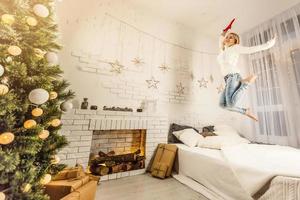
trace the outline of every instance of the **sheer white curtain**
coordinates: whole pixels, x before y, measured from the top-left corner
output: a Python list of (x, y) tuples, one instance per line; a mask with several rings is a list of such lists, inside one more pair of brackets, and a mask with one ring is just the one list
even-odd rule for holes
[(300, 3), (292, 8), (282, 13), (268, 21), (243, 34), (243, 41), (245, 46), (252, 46), (261, 44), (266, 42), (277, 35), (277, 43), (272, 49), (262, 52), (252, 54), (247, 57), (247, 68), (250, 73), (258, 74), (258, 78), (250, 93), (252, 105), (259, 118), (259, 123), (253, 123), (253, 128), (252, 132), (255, 136), (256, 140), (260, 142), (287, 145), (300, 148)]

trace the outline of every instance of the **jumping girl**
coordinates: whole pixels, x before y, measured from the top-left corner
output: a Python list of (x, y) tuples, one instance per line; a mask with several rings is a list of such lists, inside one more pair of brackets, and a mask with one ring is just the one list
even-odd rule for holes
[[(247, 116), (256, 121), (259, 120), (251, 113), (249, 109), (237, 107), (236, 105), (237, 101), (241, 96), (250, 84), (254, 82), (257, 77), (256, 75), (251, 75), (243, 80), (241, 76), (239, 68), (237, 66), (238, 59), (240, 54), (250, 54), (261, 51), (266, 50), (274, 46), (276, 40), (276, 36), (272, 39), (266, 43), (261, 45), (250, 47), (245, 47), (240, 45), (240, 39), (237, 34), (232, 32), (228, 33), (228, 28), (224, 29), (219, 42), (220, 52), (217, 59), (221, 67), (221, 72), (224, 77), (225, 83), (225, 88), (221, 95), (220, 104), (221, 107), (230, 111), (237, 112)], [(230, 30), (232, 24), (233, 20), (230, 25)]]

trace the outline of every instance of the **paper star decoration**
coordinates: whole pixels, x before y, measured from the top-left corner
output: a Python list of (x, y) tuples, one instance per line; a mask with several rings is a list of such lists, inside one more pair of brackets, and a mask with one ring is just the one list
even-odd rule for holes
[(221, 84), (216, 88), (218, 92), (218, 94), (222, 92), (224, 89), (224, 88), (223, 84)]
[(124, 68), (124, 66), (120, 64), (118, 60), (115, 60), (115, 62), (109, 62), (109, 63), (111, 66), (112, 67), (110, 71), (113, 72), (118, 73), (116, 74), (120, 74), (121, 73), (123, 68)]
[(184, 94), (184, 89), (185, 89), (182, 84), (181, 81), (179, 85), (176, 85), (177, 89), (177, 91), (180, 95)]
[(198, 80), (199, 86), (200, 88), (204, 87), (207, 88), (208, 86), (207, 87), (208, 81), (203, 78), (200, 80)]
[(159, 66), (159, 67), (161, 70), (162, 71), (168, 71), (169, 69), (169, 67), (164, 63)]
[(131, 61), (135, 64), (133, 65), (140, 66), (144, 64), (144, 63), (142, 59), (138, 57), (136, 57)]
[(155, 80), (155, 79), (152, 75), (151, 79), (146, 80), (147, 84), (148, 84), (148, 88), (154, 87), (153, 88), (157, 89), (159, 87), (157, 85), (160, 81)]

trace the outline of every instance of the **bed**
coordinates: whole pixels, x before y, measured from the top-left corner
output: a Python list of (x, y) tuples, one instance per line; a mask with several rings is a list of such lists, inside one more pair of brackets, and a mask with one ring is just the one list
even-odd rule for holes
[(189, 147), (183, 144), (175, 144), (178, 148), (178, 155), (177, 159), (178, 169), (178, 174), (173, 174), (173, 177), (179, 181), (191, 187), (204, 195), (210, 199), (233, 199), (246, 200), (251, 199), (243, 189), (230, 168), (227, 164), (220, 150), (204, 148), (196, 147)]
[(184, 144), (174, 144), (178, 147), (177, 162), (178, 167), (177, 174), (173, 174), (174, 178), (206, 196), (209, 199), (243, 200), (256, 199), (266, 200), (277, 199), (300, 199), (300, 151), (292, 148), (276, 145), (243, 144), (225, 148), (221, 150), (212, 149), (197, 147), (189, 147)]

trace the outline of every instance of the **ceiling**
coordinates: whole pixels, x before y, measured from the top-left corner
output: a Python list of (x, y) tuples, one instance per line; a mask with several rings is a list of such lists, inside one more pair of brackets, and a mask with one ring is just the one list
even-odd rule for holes
[(234, 30), (240, 33), (242, 33), (280, 13), (285, 10), (300, 2), (300, 0), (183, 0), (151, 0), (153, 1), (145, 0), (131, 0), (135, 5), (141, 7), (150, 11), (156, 15), (166, 18), (175, 22), (183, 24), (188, 27), (203, 33), (203, 34), (218, 35), (220, 32), (232, 18), (236, 18), (236, 21), (234, 25)]

